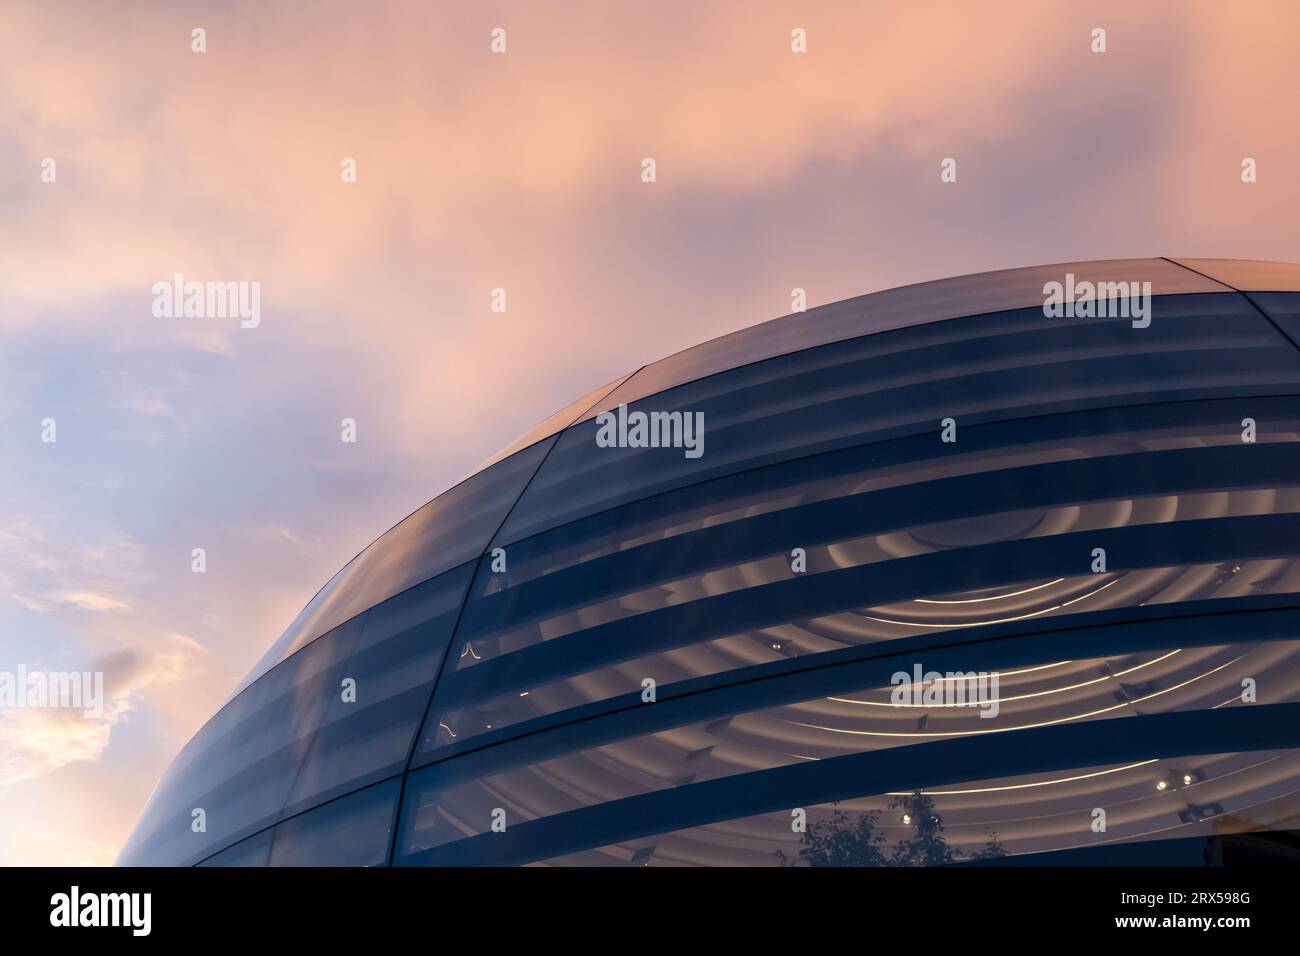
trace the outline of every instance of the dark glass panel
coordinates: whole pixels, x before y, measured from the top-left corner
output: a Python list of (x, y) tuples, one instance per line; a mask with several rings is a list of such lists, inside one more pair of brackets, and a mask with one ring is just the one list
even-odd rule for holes
[(1235, 289), (1245, 292), (1300, 292), (1300, 264), (1251, 260), (1215, 259), (1180, 259), (1174, 261)]
[(458, 565), (479, 557), (545, 456), (553, 441), (542, 441), (474, 475), (429, 502), (372, 543), (322, 588), (241, 684), (236, 693), (325, 630), (425, 580)]
[[(1144, 761), (982, 781), (915, 794), (899, 793), (807, 807), (804, 832), (794, 832), (792, 811), (770, 813), (645, 837), (552, 858), (546, 866), (915, 866), (1008, 860), (1023, 856), (1026, 863), (1042, 865), (1040, 854), (1090, 850), (1104, 853), (1091, 861), (1124, 865), (1204, 865), (1212, 841), (1239, 834), (1291, 829), (1299, 823), (1293, 793), (1300, 784), (1300, 752), (1290, 750)], [(1193, 841), (1195, 845), (1171, 856), (1146, 841)], [(1094, 831), (1095, 809), (1106, 810), (1105, 832)]]
[(629, 412), (703, 415), (703, 452), (687, 458), (687, 448), (600, 447), (596, 420), (576, 425), (564, 433), (509, 517), (495, 544), (507, 545), (552, 527), (683, 486), (802, 456), (916, 435), (939, 437), (941, 419), (953, 418), (960, 427), (1080, 409), (1249, 394), (1269, 395), (1294, 391), (1300, 384), (1300, 358), (1279, 332), (1238, 294), (1169, 296), (1153, 301), (1150, 327), (1134, 329), (1128, 319), (1045, 319), (1041, 308), (959, 319), (869, 336), (735, 369), (655, 395), (629, 406)]
[(1249, 298), (1274, 321), (1296, 346), (1300, 348), (1300, 294), (1292, 293), (1265, 293), (1251, 293)]
[[(1123, 568), (1099, 577), (1084, 566), (1060, 575), (1016, 577), (977, 549), (1060, 537), (1060, 548), (1080, 547), (1070, 535), (1246, 516), (1300, 514), (1294, 475), (1300, 472), (1295, 401), (1261, 400), (1226, 406), (1211, 416), (1209, 406), (1184, 410), (1179, 425), (1027, 442), (1021, 425), (1021, 446), (981, 450), (980, 427), (966, 433), (969, 451), (902, 464), (844, 468), (834, 462), (849, 452), (749, 473), (751, 492), (729, 479), (685, 489), (509, 546), (507, 573), (497, 574), (483, 561), (456, 637), (456, 654), (438, 690), (419, 754), (526, 721), (640, 690), (643, 678), (653, 677), (659, 685), (916, 634), (1119, 607), (1300, 590), (1300, 580), (1288, 556), (1222, 552), (1214, 561)], [(811, 613), (794, 594), (823, 574), (917, 558), (946, 551), (961, 554), (934, 577), (916, 576), (909, 591), (824, 613)], [(748, 593), (788, 584), (791, 595), (778, 614), (744, 627)], [(1241, 421), (1246, 410), (1260, 419), (1255, 444), (1242, 443)], [(796, 544), (806, 551), (807, 572), (792, 575), (789, 555)], [(955, 582), (982, 569), (990, 573), (961, 590)], [(674, 623), (634, 630), (639, 617)], [(465, 676), (487, 665), (501, 680)], [(510, 656), (527, 651), (529, 667), (508, 664)], [(736, 622), (729, 634), (718, 622)]]
[(607, 395), (626, 381), (635, 373), (628, 373), (590, 392), (552, 415), (507, 446), (482, 465), (476, 471), (484, 469), (537, 442), (561, 432), (571, 424), (585, 416), (586, 412), (592, 408)]
[[(929, 662), (924, 654), (887, 665), (896, 671), (875, 683), (778, 706), (735, 712), (642, 736), (623, 739), (534, 762), (507, 764), (527, 757), (530, 747), (516, 748), (495, 762), (490, 751), (468, 764), (455, 759), (410, 775), (402, 853), (415, 853), (489, 831), (495, 810), (504, 810), (507, 824), (538, 820), (600, 804), (799, 763), (967, 737), (1005, 734), (1095, 721), (1300, 701), (1300, 641), (1168, 647), (1102, 657), (1075, 657), (1048, 633), (1038, 643), (1038, 660), (1008, 667), (982, 665), (981, 653), (993, 654), (992, 644), (966, 649), (966, 664), (955, 671)], [(914, 695), (901, 692), (906, 680), (920, 676)]]
[[(197, 861), (224, 845), (262, 828), (278, 818), (312, 738), (337, 688), (361, 630), (363, 618), (355, 618), (302, 649), (229, 702), (195, 735), (169, 767), (123, 851), (120, 862), (130, 865), (172, 864)], [(194, 810), (202, 810), (205, 829), (196, 833)]]
[(394, 779), (339, 799), (287, 820), (276, 827), (270, 861), (271, 866), (383, 866), (387, 860), (394, 814), (400, 788), (400, 779)]
[(197, 865), (207, 867), (263, 867), (269, 865), (271, 844), (274, 832), (274, 828), (268, 828), (204, 860)]
[(284, 809), (287, 815), (403, 771), (416, 733), (425, 714), (434, 681), (448, 645), (474, 565), (468, 564), (410, 589), (367, 612), (359, 641), (343, 672), (355, 682), (355, 700), (345, 702), (343, 688), (334, 688), (327, 710)]
[(1044, 302), (1044, 283), (1063, 280), (1072, 273), (1076, 282), (1150, 281), (1152, 295), (1225, 292), (1226, 286), (1162, 259), (1078, 262), (996, 271), (925, 282), (860, 296), (766, 322), (705, 342), (645, 367), (634, 378), (597, 405), (592, 413), (612, 408), (700, 378), (777, 356), (864, 336), (950, 319), (1039, 306)]

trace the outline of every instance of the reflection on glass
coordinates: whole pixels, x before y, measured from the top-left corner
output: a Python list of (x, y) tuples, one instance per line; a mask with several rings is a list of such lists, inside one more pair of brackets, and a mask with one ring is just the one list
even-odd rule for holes
[[(1210, 424), (1193, 420), (1143, 431), (1079, 436), (877, 467), (841, 468), (831, 460), (822, 479), (811, 461), (795, 472), (778, 465), (747, 474), (756, 490), (737, 496), (731, 482), (710, 483), (623, 510), (632, 513), (568, 526), (509, 547), (509, 571), (501, 575), (482, 561), (416, 757), (422, 760), (439, 748), (571, 709), (637, 692), (648, 675), (663, 685), (747, 667), (922, 634), (1110, 609), (1300, 590), (1300, 569), (1290, 557), (1242, 558), (1207, 564), (1155, 566), (1090, 574), (1086, 548), (1075, 573), (1027, 577), (1002, 564), (973, 564), (984, 548), (1136, 526), (1157, 528), (1201, 520), (1300, 513), (1300, 490), (1292, 483), (1300, 463), (1300, 424), (1292, 415), (1273, 417), (1266, 401), (1254, 445), (1241, 442), (1240, 412)], [(982, 576), (982, 582), (957, 590), (935, 588), (935, 572), (903, 580), (884, 601), (846, 590), (839, 610), (802, 606), (797, 591), (760, 625), (718, 636), (716, 622), (738, 619), (749, 590), (789, 582), (800, 588), (824, 574), (947, 552), (953, 555), (948, 578)], [(641, 631), (616, 629), (670, 614), (674, 646), (635, 653)], [(514, 668), (510, 655), (551, 642), (556, 646), (551, 673), (534, 681), (521, 680), (541, 657)], [(498, 665), (499, 681), (464, 677), (487, 664)], [(602, 635), (564, 659), (566, 642)], [(800, 545), (802, 570), (792, 572), (791, 543)], [(1160, 488), (1161, 494), (1126, 495), (1129, 488)], [(944, 521), (931, 520), (940, 509), (960, 516)], [(1034, 495), (1052, 504), (1025, 508)]]
[(534, 445), (469, 478), (435, 498), (377, 539), (332, 578), (315, 596), (236, 689), (237, 694), (271, 668), (332, 627), (405, 590), (462, 563), (477, 559), (547, 452), (552, 442), (546, 441)]
[(856, 297), (756, 325), (693, 347), (647, 366), (631, 381), (597, 405), (593, 412), (636, 400), (686, 382), (778, 356), (872, 334), (970, 316), (976, 316), (1043, 305), (1043, 284), (1072, 272), (1078, 281), (1111, 281), (1119, 273), (1133, 280), (1151, 281), (1153, 295), (1170, 296), (1194, 293), (1222, 293), (1229, 290), (1226, 285), (1162, 259), (1077, 262), (995, 271), (924, 282)]
[[(233, 699), (198, 732), (172, 764), (123, 851), (121, 862), (130, 865), (195, 861), (290, 814), (403, 770), (473, 568), (468, 564), (422, 584), (349, 621), (303, 648)], [(343, 679), (355, 681), (356, 700), (343, 701)], [(193, 828), (195, 809), (204, 810), (204, 830)]]
[[(647, 837), (552, 858), (544, 863), (561, 866), (922, 866), (978, 861), (1028, 854), (1120, 847), (1135, 842), (1217, 837), (1291, 829), (1300, 824), (1300, 752), (1272, 751), (1147, 761), (974, 782), (967, 785), (917, 793), (890, 794), (805, 808), (804, 831), (795, 832), (793, 811), (767, 814)], [(1107, 808), (1104, 833), (1094, 829), (1096, 808)], [(1190, 864), (1201, 863), (1200, 846)]]
[(386, 862), (400, 781), (392, 780), (350, 795), (288, 820), (276, 826), (269, 864), (275, 866), (381, 866)]
[[(1151, 327), (1137, 330), (1110, 318), (1067, 322), (1045, 318), (1041, 306), (1015, 312), (975, 316), (869, 336), (737, 368), (645, 398), (633, 410), (702, 414), (706, 423), (706, 454), (693, 460), (672, 449), (604, 448), (597, 446), (595, 421), (575, 425), (562, 435), (509, 516), (497, 543), (510, 544), (565, 523), (681, 487), (779, 462), (844, 448), (922, 435), (933, 437), (941, 420), (951, 416), (965, 427), (1058, 412), (1226, 396), (1288, 394), (1300, 383), (1300, 357), (1281, 334), (1239, 294), (1165, 296), (1154, 301)], [(646, 380), (647, 368), (628, 382), (629, 387)]]
[[(962, 674), (996, 674), (980, 698), (969, 681), (924, 675), (931, 691), (973, 689), (961, 698), (899, 698), (894, 682), (779, 706), (733, 714), (640, 737), (625, 739), (449, 784), (439, 764), (412, 776), (408, 788), (406, 852), (416, 852), (488, 831), (493, 809), (507, 806), (513, 822), (537, 820), (600, 803), (781, 766), (939, 740), (1145, 715), (1243, 706), (1243, 681), (1270, 674), (1262, 703), (1300, 702), (1300, 640), (1166, 649), (1105, 658), (1054, 660), (1002, 669), (970, 665)], [(985, 701), (977, 706), (956, 705), (952, 700)]]

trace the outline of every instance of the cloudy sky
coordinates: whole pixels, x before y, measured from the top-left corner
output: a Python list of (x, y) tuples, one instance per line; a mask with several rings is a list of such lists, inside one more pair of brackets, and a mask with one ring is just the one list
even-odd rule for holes
[[(1300, 260), (1299, 6), (1292, 2), (1191, 3), (663, 2), (107, 2), (7, 2), (0, 26), (0, 669), (103, 670), (110, 702), (99, 720), (52, 711), (0, 710), (0, 863), (111, 863), (164, 767), (322, 583), (373, 538), (557, 408), (618, 374), (699, 341), (788, 312), (792, 288), (806, 288), (810, 307), (876, 289), (957, 274), (1066, 260), (1172, 255)], [(261, 325), (242, 329), (237, 319), (155, 317), (152, 286), (179, 273), (188, 279), (261, 282)], [(357, 420), (358, 443), (340, 442), (342, 418)], [(944, 157), (957, 159), (957, 183), (939, 181)], [(1258, 183), (1241, 182), (1242, 158), (1257, 160)], [(207, 574), (190, 572), (195, 547), (207, 550)], [(792, 29), (807, 31), (807, 53), (791, 52)], [(491, 311), (492, 289), (507, 289), (507, 312)], [(1091, 52), (1093, 28), (1106, 29), (1107, 52)], [(645, 157), (656, 159), (657, 182), (640, 180)], [(506, 29), (506, 53), (490, 50), (495, 27)], [(206, 53), (192, 52), (192, 29), (206, 30)], [(55, 419), (57, 442), (42, 442), (43, 420)], [(344, 159), (356, 160), (356, 183), (342, 181)]]

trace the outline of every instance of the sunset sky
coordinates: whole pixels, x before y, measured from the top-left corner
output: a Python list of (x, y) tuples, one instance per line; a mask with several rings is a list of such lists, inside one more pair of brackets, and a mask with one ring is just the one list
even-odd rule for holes
[[(1131, 3), (721, 2), (186, 2), (10, 3), (0, 13), (0, 669), (103, 670), (111, 700), (100, 720), (68, 712), (0, 709), (0, 864), (111, 863), (165, 766), (320, 586), (368, 542), (558, 408), (619, 374), (692, 344), (789, 312), (792, 288), (806, 288), (810, 306), (930, 278), (1050, 262), (1167, 255), (1300, 261), (1299, 5), (1292, 0)], [(261, 321), (154, 316), (152, 286), (179, 273), (195, 281), (261, 282)], [(340, 420), (356, 419), (358, 442), (340, 442)], [(939, 181), (943, 158), (957, 159), (957, 183)], [(191, 573), (191, 550), (206, 549), (208, 573)], [(1241, 182), (1244, 157), (1257, 160), (1258, 182)], [(791, 52), (792, 29), (807, 31), (807, 53)], [(492, 289), (507, 290), (507, 311), (491, 311)], [(1107, 52), (1090, 51), (1095, 27), (1106, 29)], [(57, 443), (40, 440), (45, 418), (57, 421)], [(206, 30), (206, 53), (192, 52), (192, 29)], [(645, 157), (656, 160), (657, 182), (641, 181)], [(490, 49), (495, 27), (506, 30), (506, 53)], [(356, 159), (357, 182), (340, 176), (345, 158)]]

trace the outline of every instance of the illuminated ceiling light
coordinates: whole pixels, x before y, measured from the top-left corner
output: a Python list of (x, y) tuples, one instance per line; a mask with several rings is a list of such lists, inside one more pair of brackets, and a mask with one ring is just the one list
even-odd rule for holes
[(1183, 782), (1185, 785), (1189, 785), (1193, 783), (1194, 777), (1190, 774), (1184, 774), (1183, 778)]
[(911, 818), (910, 814), (905, 813), (902, 817), (902, 822), (906, 825), (911, 825)]
[(1160, 791), (1167, 789), (1168, 785), (1167, 781), (1162, 780), (1157, 782), (1156, 789)]

